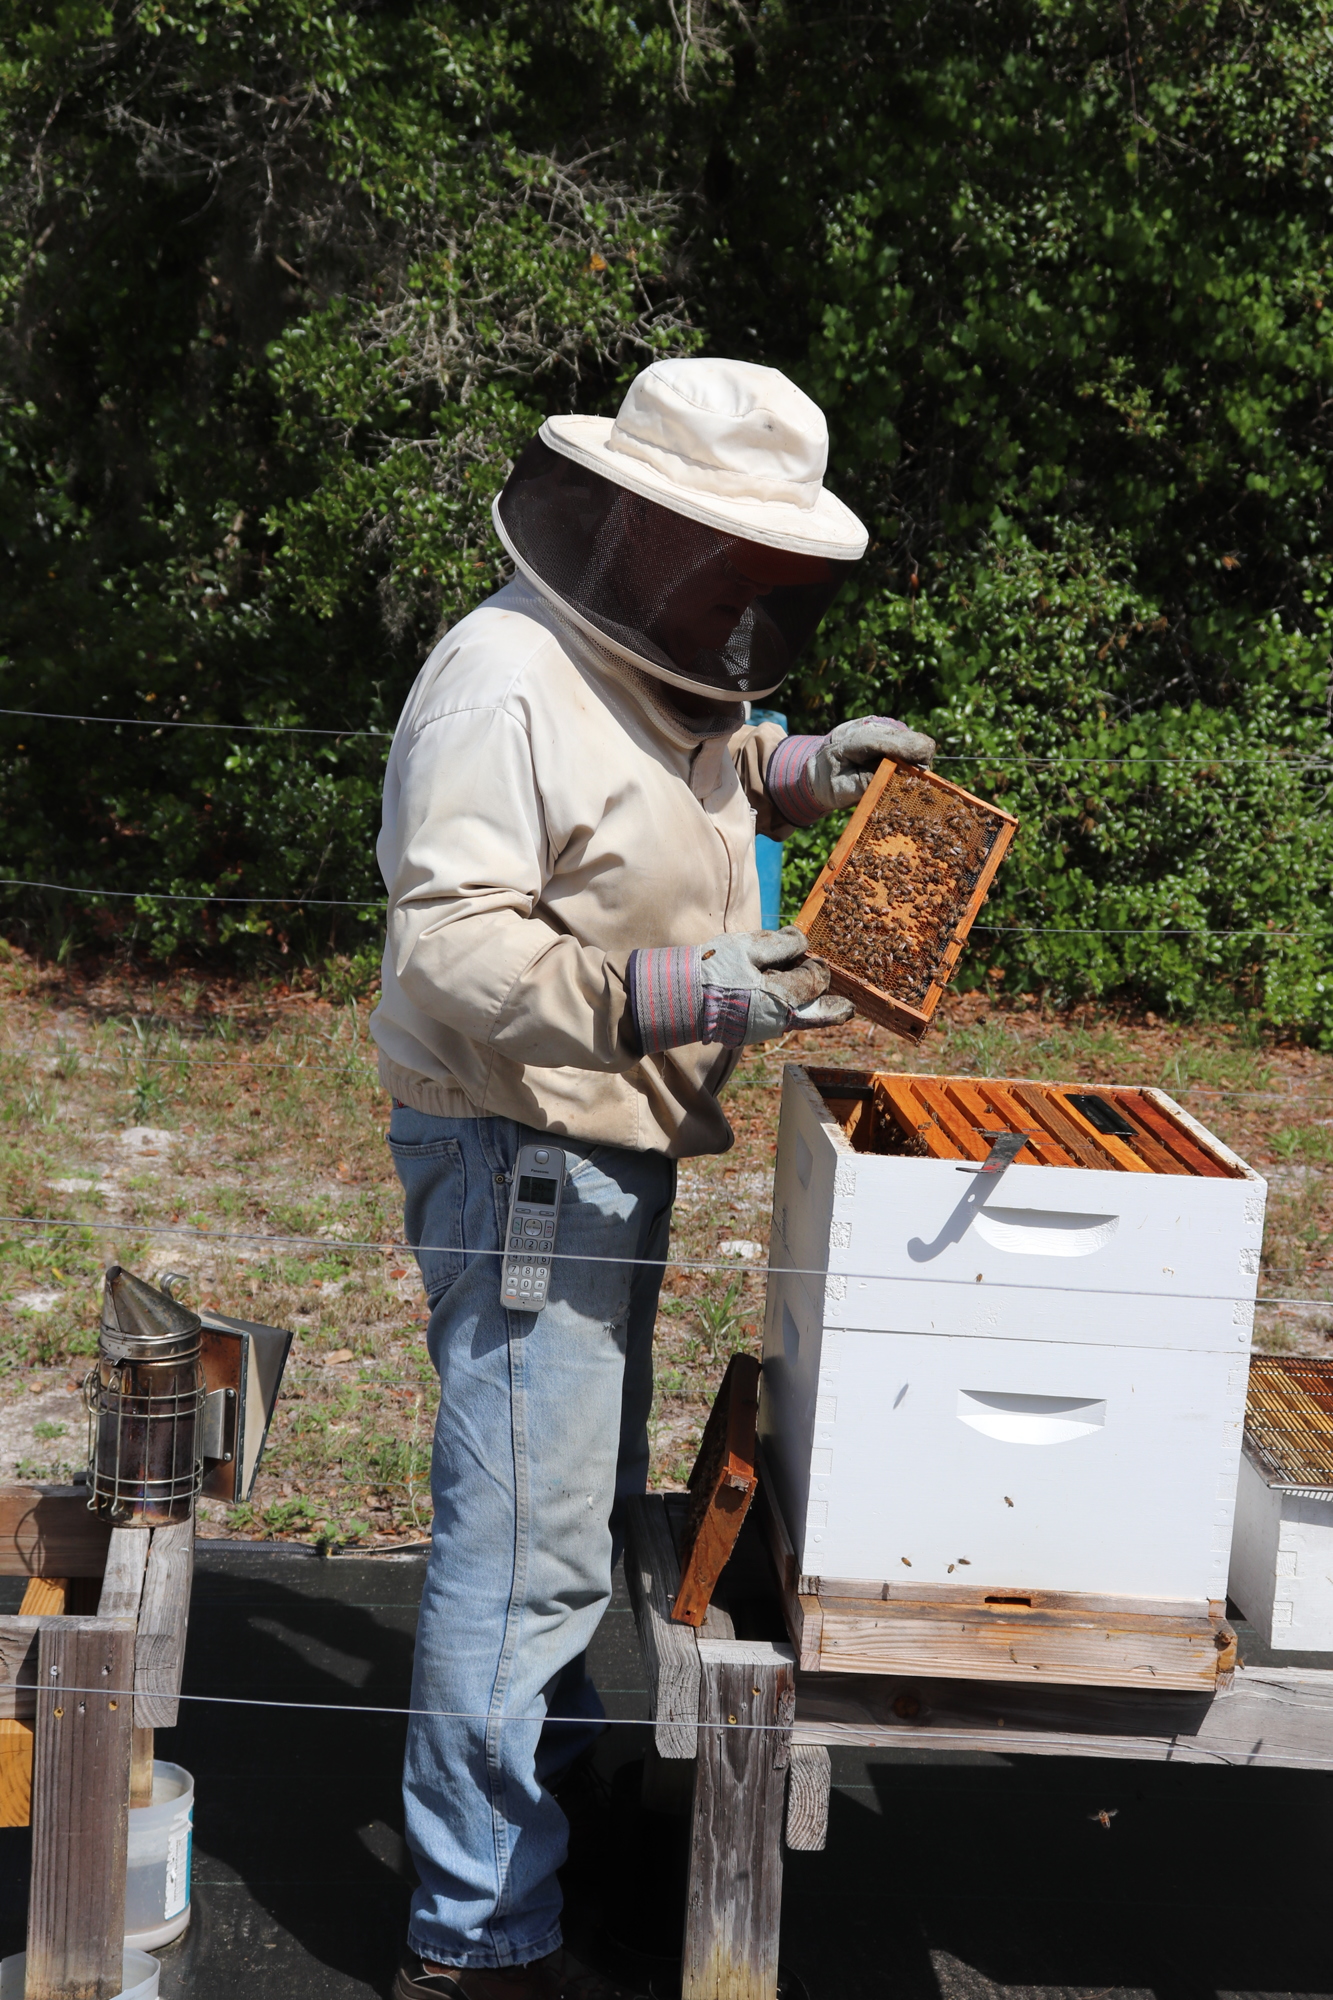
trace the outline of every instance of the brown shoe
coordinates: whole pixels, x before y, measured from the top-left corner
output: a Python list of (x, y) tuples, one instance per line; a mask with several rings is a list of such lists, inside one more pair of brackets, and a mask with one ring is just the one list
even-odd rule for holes
[(521, 1967), (493, 1968), (448, 1967), (427, 1971), (424, 1961), (412, 1954), (399, 1967), (393, 1990), (394, 2000), (641, 2000), (639, 1995), (587, 1968), (561, 1950)]

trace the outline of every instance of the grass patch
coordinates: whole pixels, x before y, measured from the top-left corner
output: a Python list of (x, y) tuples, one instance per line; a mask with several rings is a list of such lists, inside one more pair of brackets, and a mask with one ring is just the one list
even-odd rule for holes
[[(189, 971), (148, 982), (122, 966), (91, 973), (36, 965), (13, 952), (0, 966), (7, 1011), (0, 1057), (0, 1200), (4, 1214), (109, 1221), (110, 1230), (7, 1227), (0, 1235), (0, 1395), (20, 1416), (35, 1388), (72, 1393), (95, 1351), (102, 1268), (114, 1258), (147, 1275), (177, 1270), (185, 1299), (296, 1330), (283, 1392), (253, 1500), (240, 1508), (205, 1502), (203, 1531), (340, 1546), (409, 1539), (430, 1529), (429, 1461), (438, 1390), (424, 1345), (425, 1307), (413, 1259), (351, 1246), (392, 1241), (401, 1224), (400, 1195), (383, 1140), (388, 1110), (375, 1074), (363, 966), (310, 977), (302, 991), (261, 982), (218, 986)], [(788, 1061), (1163, 1086), (1254, 1164), (1273, 1173), (1261, 1290), (1326, 1300), (1333, 1282), (1333, 1058), (1231, 1027), (1194, 1028), (1082, 1009), (1058, 1015), (1029, 1000), (1006, 1005), (972, 994), (951, 997), (924, 1048), (915, 1049), (866, 1024), (745, 1053), (725, 1096), (737, 1143), (726, 1155), (684, 1162), (656, 1336), (651, 1478), (656, 1485), (683, 1485), (720, 1378), (733, 1351), (760, 1349), (781, 1072)], [(63, 1477), (83, 1457), (81, 1415), (69, 1424), (44, 1407), (28, 1425), (22, 1452), (0, 1476)], [(1328, 1313), (1259, 1314), (1256, 1344), (1268, 1352), (1333, 1352), (1333, 1305)], [(729, 1239), (759, 1243), (755, 1264), (705, 1270)], [(173, 1224), (202, 1230), (203, 1240), (155, 1233)], [(306, 1238), (291, 1244), (233, 1240), (248, 1235)]]

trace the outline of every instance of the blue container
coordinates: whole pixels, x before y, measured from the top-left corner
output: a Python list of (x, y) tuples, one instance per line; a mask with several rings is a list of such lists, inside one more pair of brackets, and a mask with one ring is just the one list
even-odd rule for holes
[[(758, 834), (755, 841), (757, 866), (761, 896), (761, 924), (766, 931), (781, 928), (783, 843)], [(756, 724), (773, 722), (786, 729), (788, 720), (784, 713), (770, 709), (751, 708), (749, 720)]]

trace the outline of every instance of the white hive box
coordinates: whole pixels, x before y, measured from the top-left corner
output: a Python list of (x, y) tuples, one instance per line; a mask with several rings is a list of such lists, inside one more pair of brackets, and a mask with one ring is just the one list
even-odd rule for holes
[[(1138, 1613), (1221, 1618), (1225, 1597), (1266, 1184), (1163, 1094), (1100, 1088), (1090, 1102), (1136, 1135), (1102, 1137), (1068, 1096), (1089, 1088), (887, 1076), (790, 1067), (785, 1074), (776, 1177), (760, 1423), (767, 1481), (790, 1544), (794, 1592), (811, 1600), (903, 1600), (1047, 1614), (1100, 1600)], [(996, 1130), (1038, 1132), (1019, 1160), (998, 1174), (977, 1172)], [(827, 1617), (821, 1666), (867, 1670), (869, 1655), (830, 1656)], [(1120, 1670), (1051, 1674), (1050, 1678), (1123, 1680)]]
[(1240, 1469), (1229, 1583), (1230, 1597), (1268, 1645), (1278, 1651), (1333, 1651), (1333, 1362), (1318, 1359), (1259, 1356), (1251, 1364), (1244, 1446)]

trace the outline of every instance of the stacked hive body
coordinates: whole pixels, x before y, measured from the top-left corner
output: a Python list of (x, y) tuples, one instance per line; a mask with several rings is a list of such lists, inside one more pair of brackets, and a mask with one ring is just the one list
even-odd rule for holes
[[(889, 1611), (909, 1599), (986, 1620), (1050, 1617), (1114, 1604), (1134, 1617), (1176, 1617), (1223, 1650), (1223, 1635), (1196, 1623), (1222, 1617), (1266, 1186), (1258, 1176), (1160, 1092), (802, 1069), (784, 1074), (760, 1421), (766, 1480), (791, 1549), (791, 1598), (823, 1603), (821, 1640), (802, 1640), (806, 1664), (857, 1669), (872, 1664), (865, 1645), (835, 1638), (829, 1603), (873, 1604), (882, 1669)], [(1050, 1679), (1133, 1680), (1134, 1644), (1109, 1661), (1042, 1668)], [(1027, 1671), (1006, 1640), (1006, 1658), (986, 1666), (936, 1659), (929, 1670), (992, 1677)], [(980, 1171), (1001, 1132), (1032, 1135), (1002, 1172)], [(1203, 1656), (1191, 1641), (1177, 1677), (1157, 1665), (1153, 1685), (1188, 1685)]]
[(1258, 1356), (1251, 1365), (1228, 1592), (1242, 1613), (1276, 1651), (1333, 1651), (1333, 1360)]
[(1018, 824), (1009, 814), (929, 772), (883, 761), (796, 919), (814, 952), (830, 964), (833, 991), (852, 999), (860, 1012), (913, 1042), (922, 1039)]

